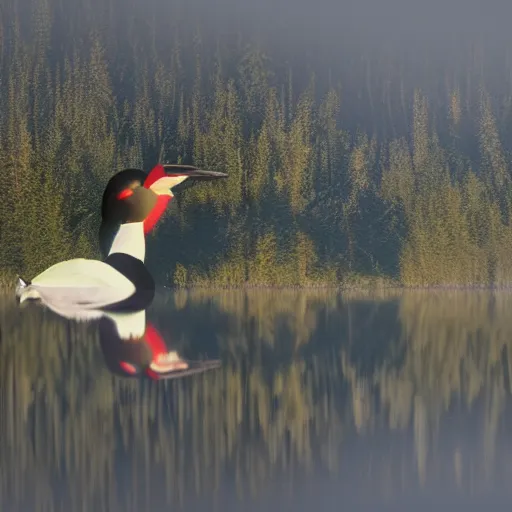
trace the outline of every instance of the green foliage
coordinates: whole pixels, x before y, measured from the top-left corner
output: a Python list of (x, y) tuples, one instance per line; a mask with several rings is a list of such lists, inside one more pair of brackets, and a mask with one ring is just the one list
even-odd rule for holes
[[(147, 254), (158, 276), (177, 286), (338, 285), (353, 280), (355, 276), (398, 278), (406, 285), (459, 284), (507, 284), (512, 278), (507, 249), (511, 238), (512, 186), (507, 138), (510, 100), (490, 101), (494, 96), (481, 84), (460, 88), (457, 82), (446, 84), (446, 101), (435, 97), (430, 86), (400, 77), (399, 96), (393, 99), (387, 73), (381, 85), (386, 121), (379, 125), (378, 72), (365, 60), (362, 82), (355, 85), (362, 102), (350, 95), (350, 77), (338, 84), (330, 72), (328, 81), (299, 65), (284, 64), (260, 41), (219, 40), (203, 29), (170, 31), (168, 36), (154, 26), (161, 11), (163, 23), (170, 12), (155, 4), (145, 14), (125, 9), (122, 28), (110, 13), (119, 11), (118, 0), (109, 0), (100, 14), (90, 7), (65, 8), (55, 0), (30, 0), (31, 10), (20, 20), (17, 0), (1, 11), (0, 83), (4, 84), (0, 98), (0, 270), (32, 276), (55, 261), (74, 256), (98, 257), (99, 203), (104, 185), (112, 174), (123, 167), (150, 167), (158, 161), (179, 161), (229, 173), (229, 180), (195, 186), (176, 199), (170, 217), (157, 231), (158, 242)], [(360, 122), (357, 112), (369, 107), (371, 122)], [(188, 27), (176, 9), (174, 23)]]
[(174, 271), (173, 284), (178, 288), (186, 286), (187, 282), (187, 270), (184, 266), (177, 262), (176, 266), (175, 273)]

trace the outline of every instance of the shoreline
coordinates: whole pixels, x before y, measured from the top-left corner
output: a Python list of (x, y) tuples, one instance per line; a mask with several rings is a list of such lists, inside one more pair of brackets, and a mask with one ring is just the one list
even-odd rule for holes
[(393, 291), (495, 291), (504, 291), (508, 290), (512, 291), (512, 283), (508, 285), (460, 285), (456, 284), (444, 285), (414, 285), (394, 284), (384, 285), (378, 284), (356, 285), (348, 285), (344, 284), (334, 285), (235, 285), (231, 286), (209, 285), (173, 286), (163, 285), (159, 286), (169, 291), (192, 291), (201, 290), (224, 291), (278, 290), (287, 291), (315, 290), (360, 291), (382, 291), (386, 290)]
[[(371, 292), (390, 291), (482, 291), (512, 291), (512, 283), (508, 284), (461, 284), (407, 285), (392, 279), (378, 278), (362, 278), (360, 284), (356, 280), (343, 283), (330, 284), (326, 283), (295, 285), (251, 284), (222, 285), (218, 284), (193, 284), (186, 286), (162, 284), (156, 283), (156, 288), (165, 290), (170, 292), (191, 291), (255, 291), (259, 290), (276, 291), (336, 291), (340, 292), (355, 291)], [(0, 275), (0, 292), (8, 292), (15, 289), (17, 276), (8, 280), (5, 276)]]

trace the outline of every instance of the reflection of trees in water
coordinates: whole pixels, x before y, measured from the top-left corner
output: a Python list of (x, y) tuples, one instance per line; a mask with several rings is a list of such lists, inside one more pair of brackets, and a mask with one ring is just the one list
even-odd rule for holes
[[(424, 481), (430, 442), (435, 444), (435, 437), (442, 425), (442, 415), (450, 409), (469, 410), (480, 405), (484, 408), (481, 459), (485, 461), (483, 468), (488, 478), (494, 462), (495, 446), (499, 423), (505, 408), (505, 401), (509, 392), (509, 380), (510, 362), (508, 355), (512, 341), (512, 323), (509, 316), (512, 309), (512, 295), (506, 293), (466, 292), (404, 292), (400, 301), (399, 316), (402, 327), (399, 342), (403, 347), (404, 358), (400, 365), (384, 365), (370, 377), (344, 373), (352, 378), (353, 388), (361, 385), (361, 381), (372, 385), (380, 400), (380, 404), (391, 429), (414, 426), (415, 450), (420, 481)], [(482, 464), (477, 464), (477, 471), (481, 470)]]
[[(396, 477), (413, 484), (413, 476), (403, 477), (404, 468), (417, 467), (420, 484), (427, 481), (440, 449), (439, 438), (448, 409), (456, 409), (461, 416), (467, 408), (482, 410), (481, 448), (471, 461), (458, 441), (449, 445), (452, 481), (467, 483), (469, 471), (490, 475), (494, 468), (495, 444), (509, 389), (509, 348), (512, 338), (512, 323), (508, 320), (512, 297), (504, 293), (410, 292), (373, 302), (366, 296), (343, 297), (333, 291), (217, 292), (194, 291), (156, 297), (154, 316), (161, 329), (175, 335), (185, 345), (188, 336), (201, 336), (200, 324), (219, 345), (225, 365), (218, 371), (171, 383), (138, 382), (111, 377), (103, 365), (95, 326), (62, 321), (36, 307), (20, 315), (11, 303), (0, 303), (2, 337), (0, 348), (1, 382), (0, 505), (37, 503), (41, 510), (70, 510), (70, 504), (84, 510), (114, 510), (119, 502), (122, 510), (138, 510), (157, 499), (178, 503), (193, 494), (212, 495), (231, 474), (241, 495), (251, 494), (287, 479), (289, 483), (320, 464), (335, 472), (344, 461), (344, 453), (357, 438), (371, 440), (381, 428), (396, 430), (410, 428), (415, 444), (414, 457), (402, 446), (394, 445), (365, 473), (369, 481), (388, 490), (397, 486), (392, 468), (396, 466)], [(393, 314), (400, 322), (400, 330), (385, 323)], [(373, 357), (377, 343), (382, 355)], [(368, 464), (364, 456), (355, 464)], [(196, 332), (189, 323), (195, 318)]]

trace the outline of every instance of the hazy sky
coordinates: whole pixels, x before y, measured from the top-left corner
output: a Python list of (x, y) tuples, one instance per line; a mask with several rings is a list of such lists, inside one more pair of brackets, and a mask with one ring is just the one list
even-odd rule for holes
[(512, 2), (498, 1), (488, 3), (481, 0), (255, 0), (189, 0), (185, 9), (195, 18), (202, 20), (202, 24), (224, 33), (239, 30), (245, 35), (251, 32), (259, 34), (259, 38), (275, 47), (316, 49), (335, 54), (339, 50), (353, 55), (362, 49), (371, 53), (382, 50), (394, 52), (426, 52), (446, 58), (461, 48), (468, 49), (472, 44), (492, 49), (504, 49), (506, 45), (512, 43), (512, 31), (508, 28), (512, 12)]

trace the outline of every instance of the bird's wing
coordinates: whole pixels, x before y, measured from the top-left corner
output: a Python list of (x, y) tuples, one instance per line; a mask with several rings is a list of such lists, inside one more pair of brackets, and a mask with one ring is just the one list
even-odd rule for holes
[(96, 309), (125, 300), (135, 292), (135, 285), (122, 274), (111, 266), (98, 260), (78, 259), (72, 259), (54, 265), (33, 279), (31, 284), (24, 289), (23, 294), (29, 297), (38, 295), (44, 303), (51, 304), (56, 308), (65, 309)]

